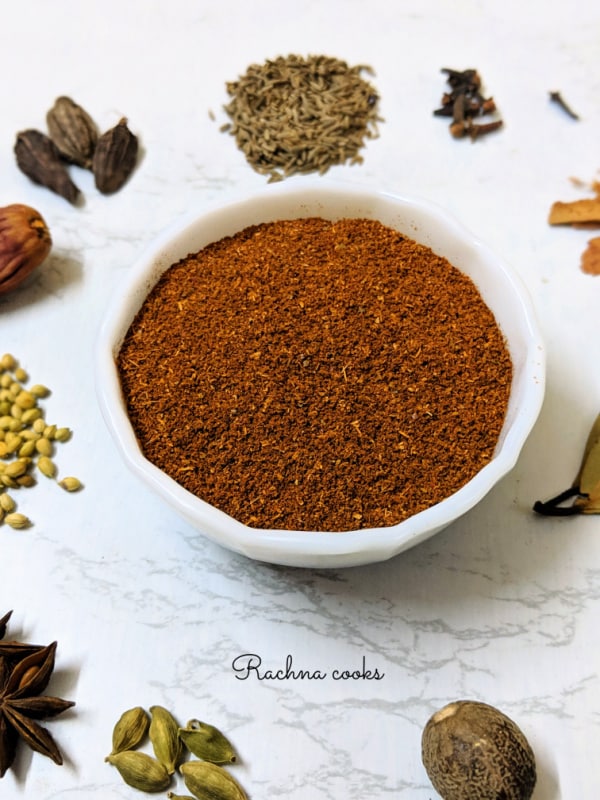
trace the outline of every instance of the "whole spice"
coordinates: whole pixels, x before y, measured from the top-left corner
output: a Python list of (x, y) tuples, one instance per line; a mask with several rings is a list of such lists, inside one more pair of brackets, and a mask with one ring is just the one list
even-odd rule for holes
[(37, 466), (39, 471), (46, 477), (52, 479), (56, 477), (57, 469), (55, 464), (48, 456), (41, 455), (37, 461)]
[(583, 272), (592, 275), (600, 275), (600, 237), (594, 237), (588, 241), (587, 249), (583, 253), (581, 259), (581, 268)]
[(552, 204), (548, 219), (549, 224), (554, 225), (572, 225), (593, 224), (600, 225), (600, 194), (594, 198), (586, 198), (567, 202), (557, 201)]
[(165, 767), (169, 776), (174, 773), (180, 761), (182, 754), (182, 743), (178, 734), (179, 726), (170, 712), (162, 706), (155, 705), (150, 708), (151, 720), (149, 730), (149, 737), (156, 757)]
[[(589, 197), (567, 202), (557, 201), (552, 204), (548, 218), (549, 225), (569, 225), (575, 228), (589, 229), (600, 227), (600, 182), (594, 181), (590, 187), (595, 193), (595, 197)], [(581, 258), (581, 268), (583, 272), (592, 275), (600, 275), (600, 237), (594, 237), (588, 241), (588, 245)]]
[(199, 800), (247, 800), (247, 795), (235, 779), (223, 768), (218, 765), (201, 761), (190, 761), (182, 764), (180, 770), (187, 788)]
[(334, 531), (392, 525), (438, 502), (464, 485), (491, 459), (502, 428), (511, 385), (512, 363), (500, 329), (472, 281), (446, 260), (397, 231), (367, 219), (328, 220), (315, 218), (278, 221), (254, 226), (212, 244), (167, 269), (142, 305), (124, 339), (116, 361), (129, 417), (145, 456), (188, 490), (246, 524), (258, 528)]
[(433, 786), (444, 800), (530, 800), (536, 783), (536, 767), (534, 754), (526, 738), (518, 726), (502, 712), (490, 705), (475, 701), (463, 700), (450, 703), (433, 715), (424, 728), (422, 739), (422, 760)]
[(228, 739), (214, 726), (193, 719), (188, 722), (185, 728), (179, 728), (179, 735), (187, 748), (193, 755), (205, 761), (219, 764), (234, 763), (237, 759), (234, 749)]
[(450, 133), (455, 138), (461, 138), (468, 135), (474, 141), (481, 136), (497, 130), (502, 127), (502, 122), (499, 118), (484, 124), (478, 124), (474, 122), (474, 118), (495, 113), (497, 109), (493, 98), (484, 98), (481, 89), (481, 77), (476, 69), (468, 69), (461, 71), (445, 68), (441, 71), (446, 74), (450, 90), (444, 93), (441, 106), (433, 112), (435, 116), (452, 117), (450, 125)]
[(113, 193), (120, 189), (130, 176), (135, 167), (138, 153), (138, 140), (128, 127), (126, 118), (122, 118), (119, 123), (101, 136), (97, 142), (92, 161), (92, 169), (95, 180), (95, 184), (99, 191), (105, 194)]
[(21, 529), (29, 527), (32, 524), (28, 517), (21, 513), (18, 512), (6, 513), (4, 517), (4, 522), (14, 529)]
[(143, 792), (152, 793), (163, 791), (169, 786), (171, 779), (164, 765), (144, 752), (128, 750), (120, 752), (107, 756), (106, 761), (116, 767), (124, 781), (130, 786)]
[[(29, 376), (12, 354), (6, 353), (0, 359), (0, 485), (9, 489), (29, 488), (35, 485), (34, 470), (49, 478), (54, 478), (57, 473), (57, 465), (46, 453), (54, 454), (56, 443), (67, 442), (71, 436), (71, 429), (47, 424), (39, 401), (49, 395), (49, 389), (41, 384), (33, 384), (29, 389), (25, 388)], [(12, 495), (2, 492), (0, 496), (0, 520), (14, 528), (24, 528), (32, 524), (26, 516), (16, 511), (16, 504)], [(77, 478), (68, 477), (59, 482), (62, 488), (72, 493), (83, 487)]]
[(127, 750), (135, 749), (143, 740), (147, 734), (150, 723), (150, 719), (146, 711), (141, 707), (137, 706), (122, 713), (113, 730), (111, 755)]
[(51, 139), (43, 133), (33, 129), (28, 129), (17, 134), (14, 150), (18, 166), (32, 181), (45, 187), (58, 194), (72, 204), (76, 203), (81, 192), (71, 179), (61, 158), (59, 150)]
[[(588, 436), (584, 450), (581, 465), (571, 487), (545, 502), (538, 501), (534, 504), (533, 511), (546, 516), (568, 516), (576, 514), (600, 514), (600, 413), (594, 423)], [(573, 501), (571, 505), (563, 505), (568, 501)]]
[(51, 138), (63, 158), (72, 163), (82, 167), (90, 169), (92, 165), (92, 159), (98, 137), (97, 128), (89, 114), (69, 97), (63, 96), (57, 98), (53, 106), (47, 114), (46, 118), (48, 130)]
[(549, 96), (550, 100), (559, 106), (571, 119), (575, 120), (579, 120), (579, 116), (575, 113), (565, 101), (559, 91), (550, 91)]
[[(46, 647), (13, 641), (0, 641), (0, 778), (12, 766), (20, 738), (31, 748), (50, 758), (57, 764), (62, 764), (62, 755), (49, 731), (35, 721), (55, 717), (74, 705), (74, 703), (60, 698), (42, 695), (50, 680), (55, 665), (56, 641)], [(11, 611), (0, 620), (0, 639), (4, 638)]]
[(309, 56), (289, 55), (249, 66), (245, 74), (226, 85), (230, 100), (224, 109), (232, 121), (221, 128), (233, 136), (248, 162), (256, 171), (270, 176), (272, 182), (296, 173), (325, 172), (333, 165), (349, 162), (354, 164), (363, 162), (360, 152), (366, 140), (378, 136), (377, 124), (381, 119), (378, 114), (378, 96), (373, 86), (362, 78), (362, 72), (372, 73), (372, 68), (362, 65), (351, 67), (343, 60), (322, 55)]
[(34, 209), (24, 204), (11, 204), (0, 209), (0, 295), (10, 292), (16, 288), (44, 261), (51, 251), (52, 241), (49, 229), (41, 215)]
[[(12, 615), (12, 610), (3, 615), (0, 619), (0, 639), (3, 639), (6, 633), (7, 626), (10, 619)], [(0, 498), (0, 499), (5, 495), (1, 495)]]
[(72, 476), (68, 476), (60, 480), (58, 485), (66, 491), (69, 492), (75, 492), (80, 490), (84, 487), (81, 482), (78, 478)]
[[(200, 734), (197, 743), (207, 759), (213, 756), (232, 763), (236, 760), (229, 742), (216, 728), (196, 720), (190, 721), (185, 728), (179, 728), (171, 712), (158, 704), (150, 708), (151, 719), (148, 729), (148, 716), (142, 707), (132, 708), (122, 714), (113, 731), (113, 746), (111, 754), (104, 760), (117, 768), (128, 784), (144, 792), (160, 792), (170, 784), (171, 776), (182, 759), (185, 744), (194, 755), (197, 748), (190, 749), (189, 744), (190, 740), (180, 734)], [(190, 791), (201, 800), (243, 800), (246, 796), (237, 783), (227, 772), (214, 764), (207, 762), (189, 762), (183, 765), (180, 770)], [(134, 749), (143, 741), (145, 730), (149, 730), (149, 737), (157, 758)], [(195, 800), (187, 796), (182, 796), (170, 791), (167, 796), (175, 800)], [(0, 632), (8, 619), (8, 615), (0, 620)]]

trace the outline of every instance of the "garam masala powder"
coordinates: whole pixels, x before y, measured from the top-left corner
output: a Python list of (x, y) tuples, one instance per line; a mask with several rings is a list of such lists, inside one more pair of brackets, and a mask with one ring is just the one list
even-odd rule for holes
[(512, 379), (512, 363), (502, 332), (472, 281), (447, 260), (399, 232), (370, 219), (327, 220), (317, 217), (258, 224), (211, 244), (168, 268), (154, 286), (131, 324), (116, 360), (129, 417), (145, 457), (192, 493), (251, 527), (293, 530), (340, 531), (393, 525), (449, 496), (471, 479), (492, 457), (504, 421)]

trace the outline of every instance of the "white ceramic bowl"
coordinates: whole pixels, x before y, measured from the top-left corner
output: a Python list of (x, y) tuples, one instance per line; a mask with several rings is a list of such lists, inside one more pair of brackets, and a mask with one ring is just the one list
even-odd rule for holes
[[(158, 238), (139, 259), (116, 294), (100, 332), (97, 357), (97, 387), (103, 415), (128, 466), (203, 535), (225, 547), (259, 561), (295, 566), (327, 568), (361, 565), (388, 559), (438, 532), (473, 507), (515, 465), (521, 449), (539, 413), (544, 393), (545, 367), (544, 350), (529, 296), (513, 271), (443, 210), (427, 202), (321, 180), (289, 179), (252, 196), (188, 216)], [(141, 453), (123, 403), (115, 359), (132, 319), (162, 272), (185, 255), (255, 223), (308, 216), (373, 218), (404, 233), (443, 256), (473, 280), (505, 336), (513, 363), (513, 380), (506, 419), (492, 460), (466, 485), (446, 499), (394, 526), (346, 532), (317, 532), (253, 529), (239, 522), (187, 491), (147, 460)]]

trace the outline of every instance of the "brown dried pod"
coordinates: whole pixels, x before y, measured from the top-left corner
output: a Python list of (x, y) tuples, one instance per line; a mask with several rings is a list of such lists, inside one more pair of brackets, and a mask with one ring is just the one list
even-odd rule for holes
[(59, 96), (53, 106), (48, 112), (46, 118), (50, 136), (63, 158), (72, 163), (85, 168), (91, 169), (93, 155), (98, 138), (98, 132), (95, 124), (91, 117), (82, 107), (67, 96)]
[(33, 181), (55, 192), (74, 205), (80, 193), (79, 189), (72, 181), (60, 156), (58, 149), (51, 139), (43, 133), (34, 129), (18, 132), (14, 149), (18, 167)]
[(10, 292), (23, 282), (37, 266), (41, 264), (49, 254), (52, 244), (49, 229), (40, 214), (33, 208), (20, 204), (13, 204), (0, 209), (0, 295)]
[(97, 143), (93, 158), (92, 167), (96, 186), (101, 193), (108, 194), (113, 193), (120, 189), (127, 180), (135, 167), (138, 151), (138, 139), (128, 128), (126, 118), (122, 118), (117, 125), (109, 130), (100, 137)]

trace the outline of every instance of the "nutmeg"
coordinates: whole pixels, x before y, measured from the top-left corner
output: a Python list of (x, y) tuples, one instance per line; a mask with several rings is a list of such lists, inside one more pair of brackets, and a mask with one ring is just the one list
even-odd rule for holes
[(43, 218), (34, 208), (21, 204), (12, 204), (0, 209), (0, 295), (6, 294), (18, 286), (43, 262), (50, 252), (52, 244), (50, 232)]
[(535, 756), (527, 739), (516, 723), (495, 707), (485, 703), (469, 700), (459, 700), (448, 704), (434, 714), (426, 724), (422, 737), (422, 762), (433, 785), (443, 800), (530, 800), (536, 783), (536, 769)]

